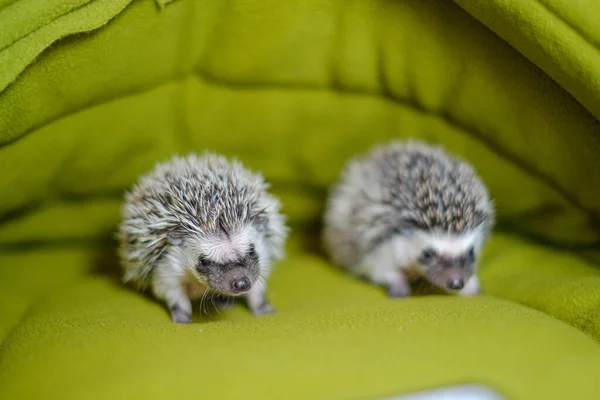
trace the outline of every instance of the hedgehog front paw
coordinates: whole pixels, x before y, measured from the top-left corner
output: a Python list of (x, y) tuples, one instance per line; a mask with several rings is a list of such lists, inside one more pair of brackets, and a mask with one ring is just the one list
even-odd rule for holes
[(262, 285), (259, 284), (254, 286), (246, 295), (247, 302), (247, 306), (255, 316), (274, 313), (277, 310), (268, 302), (266, 294), (266, 288)]
[(395, 273), (394, 275), (390, 276), (387, 285), (386, 284), (388, 297), (397, 298), (408, 297), (411, 293), (411, 289), (409, 284), (405, 276), (401, 273)]
[(253, 314), (257, 316), (260, 315), (271, 314), (276, 312), (276, 308), (268, 302), (264, 302), (259, 306), (253, 309), (252, 310)]
[(174, 306), (171, 310), (171, 317), (173, 322), (176, 323), (184, 324), (188, 324), (192, 323), (191, 314), (192, 313), (187, 312), (176, 306)]
[(476, 296), (481, 294), (481, 289), (478, 277), (476, 276), (472, 276), (467, 282), (464, 287), (459, 293), (460, 295), (465, 296)]
[(394, 298), (401, 298), (410, 296), (411, 292), (410, 288), (408, 285), (404, 284), (396, 284), (388, 286), (387, 291), (388, 296)]

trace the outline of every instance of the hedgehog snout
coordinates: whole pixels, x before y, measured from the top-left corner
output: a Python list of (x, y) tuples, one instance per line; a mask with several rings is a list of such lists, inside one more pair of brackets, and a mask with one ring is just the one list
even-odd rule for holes
[(443, 289), (451, 291), (458, 291), (464, 288), (466, 283), (472, 275), (474, 271), (471, 267), (463, 267), (459, 265), (451, 265), (441, 262), (443, 263), (438, 263), (428, 266), (427, 273), (430, 281), (435, 285)]
[(231, 287), (233, 291), (241, 293), (247, 291), (252, 287), (251, 282), (249, 278), (245, 277), (240, 277), (242, 278), (238, 278), (231, 281)]
[(451, 290), (459, 290), (463, 288), (464, 286), (464, 280), (462, 279), (452, 279), (454, 280), (449, 280), (447, 284), (447, 288)]
[(230, 295), (239, 295), (247, 292), (253, 287), (253, 283), (256, 281), (258, 272), (251, 266), (241, 263), (233, 263), (231, 264), (225, 264), (212, 271), (208, 272), (207, 279), (210, 286), (215, 290), (222, 293)]

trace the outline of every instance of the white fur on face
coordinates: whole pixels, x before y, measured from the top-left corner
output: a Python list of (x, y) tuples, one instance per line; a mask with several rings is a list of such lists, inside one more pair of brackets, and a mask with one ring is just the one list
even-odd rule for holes
[(468, 251), (473, 245), (477, 255), (483, 244), (484, 237), (480, 228), (460, 235), (444, 234), (437, 234), (426, 232), (418, 232), (413, 235), (405, 236), (398, 235), (385, 242), (365, 257), (353, 269), (354, 273), (370, 278), (374, 282), (382, 284), (392, 282), (398, 270), (413, 269), (423, 274), (425, 272), (422, 266), (417, 262), (424, 249), (431, 248), (438, 254), (443, 254), (447, 256), (459, 256)]
[(249, 227), (245, 227), (227, 236), (224, 234), (212, 236), (201, 241), (198, 246), (201, 253), (215, 263), (224, 263), (237, 261), (247, 253), (251, 242), (250, 237)]
[(438, 254), (442, 254), (448, 256), (459, 256), (466, 253), (473, 246), (477, 255), (483, 243), (483, 235), (480, 227), (476, 229), (462, 234), (432, 233), (428, 233), (422, 232), (417, 234), (416, 238), (419, 243), (417, 247), (419, 247), (421, 251), (427, 248), (430, 248)]

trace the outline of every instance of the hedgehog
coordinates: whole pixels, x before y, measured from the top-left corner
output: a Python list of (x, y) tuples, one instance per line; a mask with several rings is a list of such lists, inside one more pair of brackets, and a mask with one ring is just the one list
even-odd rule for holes
[(473, 167), (465, 161), (449, 154), (441, 147), (414, 140), (403, 141), (393, 140), (388, 143), (374, 146), (368, 154), (356, 157), (347, 162), (338, 181), (330, 190), (324, 214), (323, 245), (332, 261), (352, 274), (384, 288), (390, 297), (405, 297), (411, 294), (411, 280), (423, 278), (445, 293), (472, 296), (482, 293), (477, 273), (480, 253), (494, 226), (495, 209), (487, 189)]
[(122, 220), (117, 233), (120, 260), (123, 267), (123, 281), (142, 291), (149, 289), (154, 297), (166, 304), (174, 323), (190, 323), (192, 315), (191, 301), (200, 297), (214, 296), (223, 301), (241, 296), (254, 316), (276, 311), (267, 299), (266, 283), (274, 263), (284, 257), (284, 246), (289, 230), (280, 211), (281, 205), (278, 199), (268, 192), (269, 187), (261, 174), (248, 170), (236, 159), (231, 160), (209, 151), (203, 154), (191, 153), (185, 156), (176, 155), (169, 160), (156, 164), (154, 169), (142, 176), (130, 191), (126, 192), (121, 212)]

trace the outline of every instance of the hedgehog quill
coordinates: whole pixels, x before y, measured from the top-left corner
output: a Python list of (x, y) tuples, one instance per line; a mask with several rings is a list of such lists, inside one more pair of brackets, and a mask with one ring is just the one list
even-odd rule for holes
[(477, 271), (480, 252), (494, 225), (495, 211), (487, 189), (471, 165), (437, 147), (416, 141), (394, 142), (374, 147), (368, 155), (349, 160), (339, 181), (331, 190), (324, 215), (324, 246), (334, 262), (354, 274), (386, 288), (388, 295), (394, 297), (405, 297), (411, 294), (410, 279), (422, 276), (436, 286), (448, 292), (457, 292), (462, 295), (477, 295), (481, 291)]
[(124, 282), (133, 283), (140, 291), (150, 288), (153, 295), (164, 302), (170, 311), (172, 322), (190, 324), (192, 315), (191, 299), (208, 295), (244, 296), (250, 310), (256, 315), (274, 312), (275, 308), (267, 300), (267, 281), (274, 262), (283, 258), (288, 231), (284, 217), (280, 212), (280, 201), (267, 191), (268, 186), (261, 175), (247, 169), (237, 160), (230, 161), (219, 155), (208, 152), (202, 155), (190, 154), (184, 157), (177, 156), (156, 165), (154, 169), (142, 177), (126, 195), (122, 211), (123, 220), (117, 235), (120, 244), (119, 253), (124, 269)]

